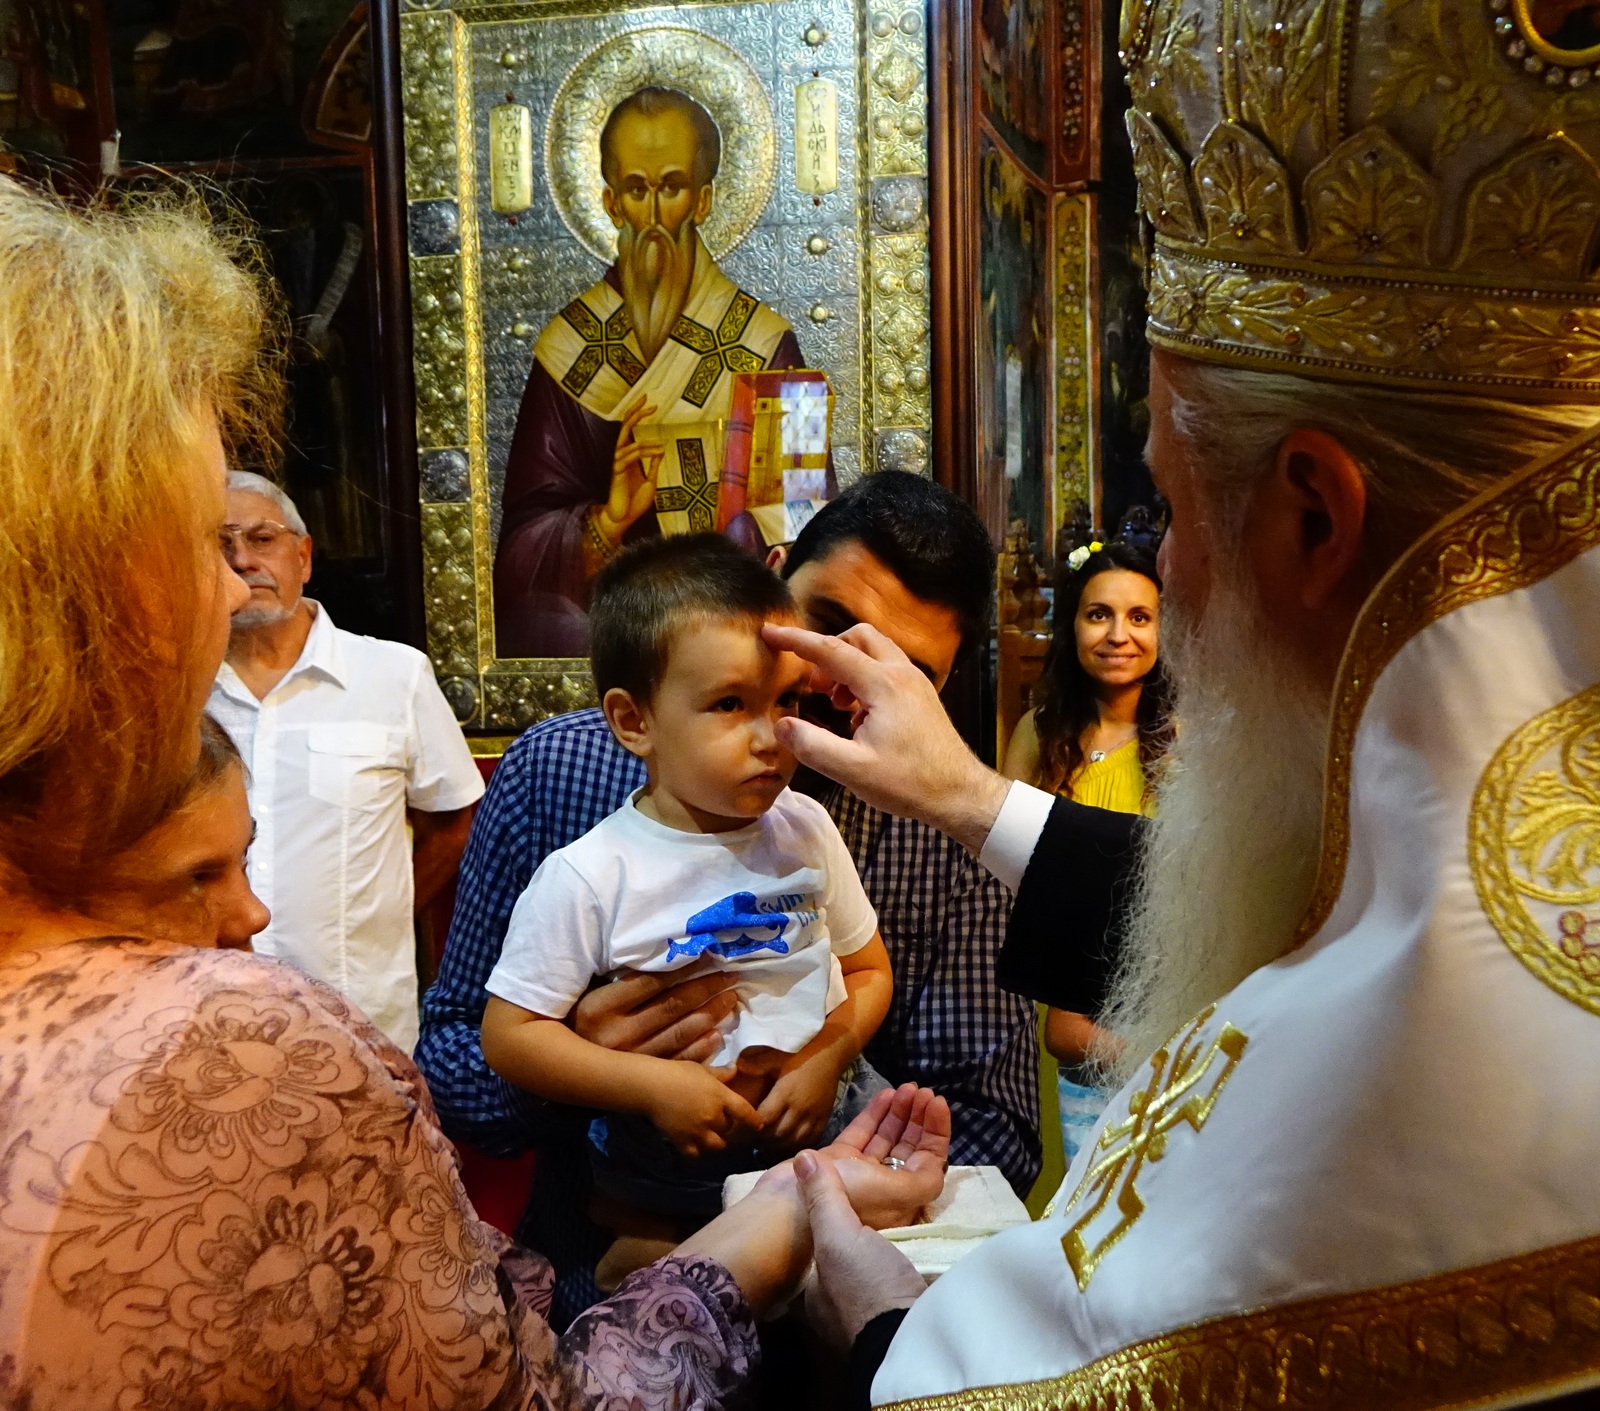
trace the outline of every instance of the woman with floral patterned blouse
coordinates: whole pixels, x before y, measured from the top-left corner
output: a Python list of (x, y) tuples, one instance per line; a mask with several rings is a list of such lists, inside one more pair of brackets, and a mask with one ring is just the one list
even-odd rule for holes
[[(296, 1407), (627, 1407), (630, 1411), (723, 1406), (747, 1384), (757, 1358), (756, 1311), (792, 1290), (810, 1257), (810, 1233), (793, 1166), (775, 1168), (752, 1195), (556, 1338), (540, 1315), (549, 1271), (475, 1219), (417, 1070), (334, 993), (273, 960), (222, 949), (205, 907), (151, 901), (160, 879), (142, 842), (180, 815), (199, 751), (199, 715), (243, 590), (217, 552), (224, 464), (273, 424), (277, 362), (262, 346), (271, 310), (244, 245), (173, 205), (79, 215), (0, 176), (0, 841), (0, 1408), (150, 1411)], [(881, 1098), (826, 1155), (870, 1224), (901, 1223), (939, 1190), (949, 1119), (943, 1102), (910, 1087)], [(208, 886), (199, 862), (185, 885)], [(239, 866), (239, 843), (216, 865)]]

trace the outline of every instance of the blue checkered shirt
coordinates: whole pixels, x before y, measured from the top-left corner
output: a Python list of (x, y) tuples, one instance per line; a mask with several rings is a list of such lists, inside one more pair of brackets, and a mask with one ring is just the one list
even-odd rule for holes
[[(933, 1087), (951, 1103), (953, 1163), (996, 1165), (1024, 1193), (1040, 1170), (1038, 1056), (1033, 1005), (996, 986), (995, 969), (1009, 913), (1011, 894), (952, 841), (925, 825), (874, 811), (836, 785), (822, 781), (817, 795), (838, 825), (877, 913), (896, 981), (890, 1011), (865, 1054), (874, 1067), (894, 1084), (910, 1081)], [(592, 708), (540, 722), (515, 740), (491, 778), (462, 861), (456, 905), (440, 973), (423, 1000), (421, 1037), (415, 1054), (448, 1135), (492, 1156), (512, 1156), (540, 1143), (566, 1145), (574, 1133), (571, 1114), (515, 1088), (486, 1066), (479, 1041), (487, 980), (499, 957), (514, 904), (545, 856), (586, 833), (646, 780), (642, 763), (615, 743), (600, 711)]]

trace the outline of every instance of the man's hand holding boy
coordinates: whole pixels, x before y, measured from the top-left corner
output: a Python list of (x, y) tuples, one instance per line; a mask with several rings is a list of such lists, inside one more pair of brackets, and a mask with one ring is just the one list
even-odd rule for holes
[(724, 1021), (729, 1021), (739, 1005), (735, 976), (726, 971), (714, 971), (684, 980), (682, 972), (662, 974), (624, 970), (614, 981), (593, 986), (578, 1002), (571, 1019), (578, 1036), (607, 1050), (702, 1062), (712, 1057), (722, 1045)]

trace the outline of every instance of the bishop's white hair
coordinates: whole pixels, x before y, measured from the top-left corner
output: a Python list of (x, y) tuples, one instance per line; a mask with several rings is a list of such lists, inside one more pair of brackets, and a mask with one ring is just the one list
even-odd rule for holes
[(307, 527), (295, 504), (281, 487), (260, 474), (244, 471), (229, 471), (227, 478), (227, 487), (229, 491), (253, 493), (272, 501), (282, 516), (284, 525), (299, 534), (307, 534)]
[(1272, 465), (1277, 446), (1295, 429), (1321, 430), (1344, 446), (1362, 468), (1368, 493), (1366, 558), (1374, 580), (1429, 526), (1493, 482), (1600, 424), (1600, 404), (1516, 403), (1484, 397), (1317, 381), (1292, 375), (1232, 369), (1168, 353), (1160, 361), (1169, 386), (1174, 430), (1189, 446), (1207, 508), (1220, 517), (1221, 537), (1238, 534), (1253, 490)]

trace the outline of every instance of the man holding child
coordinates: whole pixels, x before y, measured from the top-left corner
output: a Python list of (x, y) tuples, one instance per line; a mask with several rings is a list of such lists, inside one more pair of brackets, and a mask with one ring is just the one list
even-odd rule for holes
[[(877, 1030), (892, 998), (891, 965), (852, 859), (823, 806), (788, 788), (797, 761), (778, 741), (777, 722), (796, 714), (810, 671), (797, 657), (765, 646), (762, 626), (798, 622), (787, 585), (729, 539), (708, 533), (642, 542), (607, 567), (596, 580), (591, 610), (594, 680), (612, 736), (648, 769), (647, 783), (582, 838), (546, 857), (513, 910), (504, 952), (490, 977), (482, 1033), (484, 1056), (495, 1071), (535, 1095), (612, 1114), (590, 1125), (590, 1171), (619, 1239), (603, 1262), (602, 1286), (663, 1255), (721, 1210), (724, 1178), (772, 1165), (771, 1149), (817, 1144), (831, 1124), (835, 1135), (857, 1114), (841, 1078)], [(590, 985), (624, 968), (670, 975), (714, 971), (730, 976), (740, 1004), (710, 1066), (606, 1048), (563, 1023)]]
[[(601, 711), (589, 710), (541, 722), (513, 744), (491, 782), (463, 861), (457, 907), (439, 979), (426, 996), (417, 1058), (450, 1136), (491, 1156), (511, 1156), (538, 1144), (541, 1160), (520, 1236), (552, 1257), (559, 1276), (554, 1316), (569, 1319), (597, 1296), (590, 1273), (613, 1238), (587, 1221), (592, 1184), (586, 1155), (589, 1114), (536, 1099), (488, 1067), (479, 1038), (490, 974), (500, 959), (514, 905), (541, 863), (622, 806), (647, 779), (644, 764), (615, 741)], [(795, 784), (823, 806), (844, 841), (876, 917), (894, 974), (889, 1009), (863, 1056), (890, 1084), (917, 1081), (949, 1099), (952, 1116), (951, 1162), (997, 1165), (1024, 1192), (1039, 1170), (1037, 1051), (1032, 1005), (997, 989), (993, 974), (1011, 896), (954, 843), (919, 822), (890, 818), (817, 776), (802, 775)], [(819, 512), (784, 558), (773, 556), (804, 622), (832, 633), (866, 620), (897, 642), (928, 679), (942, 688), (962, 648), (976, 641), (986, 622), (994, 561), (986, 533), (968, 506), (921, 477), (883, 471), (864, 480)], [(723, 1040), (713, 1028), (735, 1008), (725, 977), (713, 976), (670, 990), (670, 977), (642, 976), (590, 992), (573, 1013), (576, 1034), (610, 1046), (670, 1057), (711, 1058)], [(803, 709), (812, 718), (831, 718), (827, 703), (812, 698)]]

